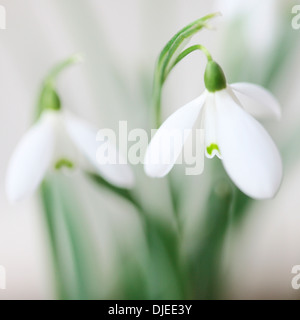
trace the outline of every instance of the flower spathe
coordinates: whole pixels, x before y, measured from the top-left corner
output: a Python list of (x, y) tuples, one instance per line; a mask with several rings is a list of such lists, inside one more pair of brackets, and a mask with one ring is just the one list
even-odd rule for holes
[[(128, 188), (132, 187), (134, 183), (134, 177), (130, 167), (126, 164), (107, 163), (99, 164), (96, 158), (97, 146), (96, 136), (98, 130), (88, 123), (74, 115), (60, 110), (45, 110), (41, 115), (38, 121), (28, 130), (18, 143), (9, 163), (6, 180), (6, 190), (8, 197), (11, 201), (17, 201), (29, 196), (35, 191), (42, 181), (48, 170), (55, 169), (59, 169), (65, 167), (71, 169), (75, 167), (90, 167), (111, 183), (119, 187)], [(116, 148), (107, 142), (103, 142), (107, 144), (107, 149), (119, 156), (119, 154)]]
[[(218, 156), (222, 161), (226, 172), (239, 189), (247, 195), (256, 199), (272, 198), (276, 193), (280, 185), (282, 177), (282, 163), (280, 154), (275, 144), (265, 129), (252, 115), (256, 117), (280, 117), (281, 113), (280, 105), (270, 92), (259, 86), (248, 83), (236, 83), (229, 86), (219, 69), (216, 73), (213, 69), (214, 78), (210, 73), (205, 75), (206, 90), (197, 98), (179, 109), (165, 120), (150, 143), (145, 156), (144, 165), (146, 174), (151, 177), (162, 177), (168, 174), (174, 165), (182, 150), (187, 137), (184, 132), (193, 128), (198, 118), (200, 117), (201, 128), (204, 129), (205, 141), (205, 153), (208, 158)], [(182, 132), (182, 137), (177, 134), (172, 145), (162, 145), (170, 140), (165, 137), (172, 132)], [(169, 163), (165, 163), (153, 155), (162, 153), (160, 159), (170, 159)], [(209, 62), (207, 70), (211, 67)]]

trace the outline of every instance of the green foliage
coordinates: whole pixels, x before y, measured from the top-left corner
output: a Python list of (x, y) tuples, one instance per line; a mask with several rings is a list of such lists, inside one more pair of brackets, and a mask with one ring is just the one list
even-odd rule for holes
[[(162, 88), (165, 81), (172, 68), (180, 61), (176, 59), (180, 56), (181, 52), (187, 44), (193, 35), (194, 35), (202, 29), (207, 26), (207, 22), (211, 19), (219, 15), (219, 13), (214, 13), (206, 16), (193, 22), (176, 33), (163, 49), (160, 54), (156, 66), (154, 76), (153, 93), (153, 97), (156, 119), (156, 126), (159, 127), (161, 123), (161, 100)], [(189, 53), (193, 51), (192, 49)]]

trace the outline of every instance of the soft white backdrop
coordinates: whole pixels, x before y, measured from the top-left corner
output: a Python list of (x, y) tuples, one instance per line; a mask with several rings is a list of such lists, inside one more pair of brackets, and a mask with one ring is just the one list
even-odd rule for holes
[[(147, 122), (139, 109), (139, 102), (143, 100), (142, 88), (150, 89), (152, 79), (148, 76), (152, 72), (157, 55), (166, 42), (180, 28), (215, 9), (213, 2), (190, 0), (164, 1), (148, 0), (42, 0), (2, 0), (0, 4), (5, 5), (7, 12), (7, 30), (0, 30), (0, 147), (0, 262), (7, 270), (7, 290), (0, 290), (0, 299), (44, 299), (53, 297), (51, 269), (47, 237), (36, 197), (16, 205), (8, 204), (4, 190), (5, 172), (9, 158), (18, 140), (31, 124), (40, 83), (46, 73), (53, 64), (75, 52), (83, 52), (86, 62), (69, 70), (61, 76), (58, 85), (65, 106), (98, 125), (113, 128), (117, 128), (117, 121), (130, 119), (130, 127), (145, 127)], [(290, 286), (292, 264), (300, 264), (300, 226), (299, 195), (300, 168), (296, 158), (285, 176), (282, 188), (275, 200), (257, 204), (253, 207), (237, 236), (229, 245), (234, 248), (227, 257), (230, 273), (228, 280), (230, 296), (237, 298), (250, 297), (268, 297), (272, 292), (275, 297), (292, 297), (296, 294)], [(177, 67), (177, 77), (171, 77), (167, 84), (164, 96), (164, 117), (199, 94), (203, 88), (202, 76), (204, 68), (204, 58), (194, 55), (182, 66)], [(284, 105), (283, 121), (271, 132), (281, 144), (285, 140), (282, 135), (300, 125), (300, 101), (299, 80), (300, 70), (299, 45), (290, 63), (282, 75), (285, 80), (276, 93)], [(222, 41), (222, 31), (206, 31), (196, 38), (209, 47), (216, 60), (222, 64), (224, 58), (220, 49)], [(213, 22), (217, 30), (221, 30), (225, 22), (220, 18)], [(132, 108), (125, 108), (124, 99), (132, 100)], [(129, 98), (122, 94), (123, 85), (128, 86)], [(150, 191), (159, 195), (159, 189)], [(117, 79), (117, 74), (121, 74), (121, 79)], [(194, 71), (199, 68), (199, 75)], [(108, 199), (105, 206), (110, 206)]]

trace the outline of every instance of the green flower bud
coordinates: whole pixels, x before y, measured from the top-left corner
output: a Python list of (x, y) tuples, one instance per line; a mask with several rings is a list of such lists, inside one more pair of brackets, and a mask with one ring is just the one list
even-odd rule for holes
[(208, 61), (205, 72), (204, 78), (205, 86), (208, 91), (213, 92), (219, 91), (226, 88), (227, 84), (226, 83), (226, 79), (224, 73), (222, 69), (216, 62), (212, 60), (213, 61)]

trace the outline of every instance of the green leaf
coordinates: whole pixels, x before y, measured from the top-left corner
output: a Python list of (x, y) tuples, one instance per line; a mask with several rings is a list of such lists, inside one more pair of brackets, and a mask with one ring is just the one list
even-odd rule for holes
[(95, 183), (100, 186), (105, 188), (116, 194), (122, 198), (126, 199), (127, 200), (131, 203), (139, 210), (141, 209), (141, 207), (138, 201), (137, 202), (130, 191), (126, 189), (120, 188), (110, 183), (106, 180), (100, 176), (94, 173), (86, 172), (87, 176)]
[(222, 276), (221, 272), (222, 268), (222, 255), (224, 247), (224, 241), (231, 223), (232, 208), (233, 200), (233, 189), (231, 184), (227, 179), (223, 180), (223, 179), (216, 183), (209, 196), (205, 213), (205, 218), (201, 230), (199, 230), (199, 242), (196, 242), (195, 250), (190, 258), (191, 267), (189, 267), (191, 274), (190, 280), (191, 299), (216, 299), (220, 298), (220, 289), (222, 285)]
[(55, 279), (56, 290), (57, 298), (65, 300), (69, 298), (69, 293), (67, 284), (65, 278), (65, 272), (61, 264), (60, 256), (59, 251), (60, 244), (58, 243), (56, 225), (56, 215), (55, 217), (56, 209), (54, 193), (51, 183), (46, 180), (42, 184), (40, 189), (41, 193), (41, 200), (44, 211), (45, 222), (48, 230), (49, 240), (51, 250), (53, 267), (53, 271)]
[[(127, 298), (132, 299), (148, 298), (153, 299), (183, 299), (185, 294), (185, 282), (183, 278), (183, 268), (180, 253), (180, 245), (178, 232), (175, 228), (154, 217), (160, 216), (147, 211), (134, 196), (131, 191), (119, 188), (111, 184), (96, 174), (88, 173), (88, 177), (92, 179), (96, 184), (110, 191), (128, 201), (135, 207), (139, 214), (142, 221), (147, 242), (149, 257), (144, 271), (137, 265), (133, 265), (134, 262), (127, 259), (123, 270), (126, 275), (125, 280), (122, 276), (123, 282), (122, 287)], [(127, 269), (128, 265), (135, 270), (137, 279), (133, 279), (133, 274)], [(124, 257), (120, 256), (123, 265), (125, 262)]]
[(101, 267), (95, 258), (97, 253), (91, 232), (88, 223), (85, 219), (78, 200), (78, 196), (73, 188), (69, 187), (69, 180), (65, 180), (64, 176), (52, 174), (48, 176), (41, 185), (41, 196), (52, 252), (53, 260), (54, 274), (56, 281), (58, 299), (70, 300), (77, 299), (83, 300), (88, 299), (97, 299), (101, 298)]

